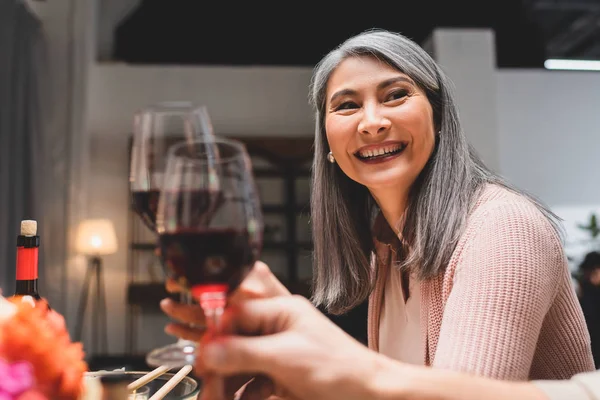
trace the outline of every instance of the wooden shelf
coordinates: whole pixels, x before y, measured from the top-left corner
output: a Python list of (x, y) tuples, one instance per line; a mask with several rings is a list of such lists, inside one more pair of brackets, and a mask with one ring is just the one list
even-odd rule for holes
[[(254, 168), (253, 173), (256, 178), (282, 178), (282, 172), (274, 169), (260, 168)], [(310, 170), (303, 168), (297, 169), (293, 172), (299, 177), (310, 177), (311, 175)]]
[[(296, 242), (292, 244), (286, 241), (265, 241), (263, 244), (263, 249), (272, 250), (288, 250), (290, 246), (299, 248), (303, 250), (308, 250), (312, 249), (312, 242), (308, 241), (302, 241)], [(146, 251), (155, 251), (156, 245), (152, 243), (131, 243), (130, 246), (131, 250)]]
[(133, 250), (150, 251), (154, 251), (156, 248), (156, 243), (131, 243), (130, 245), (130, 249)]
[(133, 282), (128, 285), (127, 294), (127, 303), (130, 305), (135, 305), (150, 309), (150, 310), (159, 311), (160, 309), (159, 305), (161, 300), (167, 297), (174, 299), (175, 301), (179, 301), (179, 295), (169, 293), (166, 291), (164, 282), (155, 282), (141, 283)]
[(276, 214), (281, 213), (283, 214), (292, 212), (293, 213), (306, 214), (310, 213), (310, 205), (306, 204), (307, 205), (263, 205), (262, 210), (264, 214)]
[(263, 243), (263, 250), (290, 250), (290, 247), (292, 247), (303, 250), (312, 250), (313, 246), (312, 247), (312, 242), (297, 242), (293, 244), (286, 242), (277, 242), (267, 241)]
[(262, 209), (266, 218), (270, 215), (277, 214), (282, 217), (280, 231), (285, 240), (280, 242), (274, 242), (266, 239), (263, 245), (263, 251), (280, 251), (284, 253), (287, 261), (287, 279), (290, 286), (300, 284), (298, 267), (302, 252), (313, 249), (312, 243), (298, 236), (297, 228), (300, 221), (297, 217), (310, 215), (310, 204), (304, 200), (299, 204), (297, 191), (300, 190), (298, 184), (309, 185), (308, 179), (311, 175), (310, 165), (314, 154), (312, 135), (304, 137), (231, 137), (243, 142), (252, 158), (261, 160), (259, 166), (255, 166), (253, 171), (257, 181), (275, 178), (280, 178), (282, 192), (278, 198), (281, 204), (273, 204), (271, 199), (265, 197), (261, 199), (263, 203)]

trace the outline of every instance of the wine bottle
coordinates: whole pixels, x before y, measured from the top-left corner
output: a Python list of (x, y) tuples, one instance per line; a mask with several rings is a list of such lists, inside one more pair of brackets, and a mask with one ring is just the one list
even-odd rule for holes
[(40, 238), (37, 234), (37, 222), (34, 220), (22, 220), (20, 233), (17, 237), (16, 272), (16, 285), (14, 297), (20, 297), (25, 301), (34, 299), (41, 300), (41, 297), (38, 292), (38, 254), (40, 242)]

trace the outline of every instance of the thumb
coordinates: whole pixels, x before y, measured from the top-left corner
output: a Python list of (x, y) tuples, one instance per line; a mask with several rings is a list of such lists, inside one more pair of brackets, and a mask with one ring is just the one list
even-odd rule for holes
[(281, 334), (271, 335), (272, 336), (256, 337), (230, 336), (216, 339), (213, 341), (202, 345), (199, 354), (204, 369), (224, 375), (249, 374), (270, 374), (277, 360), (272, 356), (281, 338)]
[(243, 303), (229, 307), (228, 322), (233, 323), (235, 327), (244, 333), (249, 333), (263, 335), (278, 333), (289, 329), (291, 323), (300, 315), (302, 310), (299, 306), (303, 305), (302, 303), (308, 301), (297, 296), (276, 296), (276, 297), (248, 300)]

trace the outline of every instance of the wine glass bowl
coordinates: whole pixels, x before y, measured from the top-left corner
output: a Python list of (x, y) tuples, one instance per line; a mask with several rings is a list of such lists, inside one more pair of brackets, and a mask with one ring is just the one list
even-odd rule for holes
[(134, 116), (134, 135), (131, 152), (130, 184), (132, 208), (150, 230), (155, 231), (158, 200), (164, 174), (167, 152), (172, 145), (179, 142), (191, 141), (195, 139), (214, 136), (212, 125), (207, 108), (203, 106), (197, 106), (190, 102), (180, 101), (170, 101), (155, 104), (140, 110)]
[(163, 188), (161, 192), (157, 217), (157, 228), (163, 264), (180, 285), (190, 290), (196, 299), (202, 303), (201, 295), (208, 292), (225, 294), (235, 289), (244, 278), (258, 257), (262, 242), (262, 216), (249, 158), (245, 146), (240, 142), (223, 138), (216, 138), (209, 141), (201, 140), (174, 145), (169, 152)]

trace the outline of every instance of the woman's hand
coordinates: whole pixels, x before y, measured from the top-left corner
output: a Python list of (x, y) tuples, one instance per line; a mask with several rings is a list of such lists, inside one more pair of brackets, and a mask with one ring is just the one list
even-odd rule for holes
[[(228, 306), (234, 307), (244, 301), (250, 299), (266, 298), (280, 296), (292, 296), (287, 289), (273, 274), (265, 263), (258, 261), (241, 284), (230, 296), (228, 300)], [(184, 339), (199, 342), (205, 333), (205, 319), (203, 311), (198, 304), (187, 304), (175, 302), (170, 299), (164, 299), (160, 304), (163, 311), (176, 322), (168, 324), (165, 328), (166, 333)], [(265, 377), (255, 377), (251, 375), (241, 375), (227, 379), (226, 386), (227, 395), (231, 396), (245, 384), (252, 380), (245, 388), (245, 397), (254, 393), (261, 393), (274, 385)], [(172, 279), (168, 279), (166, 285), (167, 291), (173, 293), (181, 292), (182, 288)]]
[[(228, 306), (234, 306), (244, 300), (260, 298), (266, 298), (278, 296), (287, 296), (292, 295), (287, 289), (273, 274), (265, 263), (257, 261), (247, 276), (237, 289), (231, 294), (228, 300)], [(187, 304), (176, 302), (170, 299), (163, 299), (160, 304), (163, 311), (170, 317), (178, 322), (167, 325), (165, 329), (166, 333), (185, 339), (195, 341), (199, 341), (204, 333), (206, 323), (202, 309), (198, 304)], [(168, 292), (173, 293), (181, 292), (182, 289), (175, 280), (169, 278), (166, 283), (166, 288)]]
[[(215, 338), (205, 338), (201, 345), (203, 350), (198, 355), (196, 369), (202, 376), (222, 375), (257, 374), (270, 377), (275, 385), (263, 385), (261, 395), (253, 398), (265, 399), (279, 387), (278, 395), (283, 395), (287, 398), (308, 399), (343, 399), (347, 400), (372, 398), (374, 381), (383, 367), (387, 369), (386, 376), (399, 368), (390, 368), (389, 360), (369, 350), (332, 323), (307, 300), (296, 295), (276, 298), (248, 300), (229, 310), (226, 320), (235, 326), (240, 333), (249, 336), (223, 336)], [(205, 393), (208, 399), (211, 394)]]

